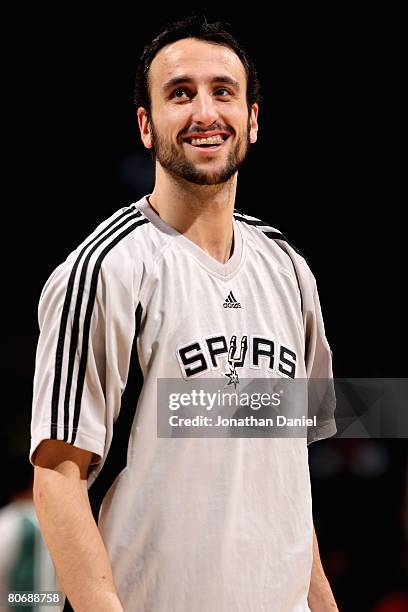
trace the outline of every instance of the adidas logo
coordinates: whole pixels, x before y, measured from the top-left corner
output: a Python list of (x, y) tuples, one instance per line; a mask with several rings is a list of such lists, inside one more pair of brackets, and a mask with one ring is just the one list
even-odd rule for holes
[(223, 305), (224, 308), (241, 308), (241, 303), (238, 302), (231, 291), (230, 292), (224, 302)]

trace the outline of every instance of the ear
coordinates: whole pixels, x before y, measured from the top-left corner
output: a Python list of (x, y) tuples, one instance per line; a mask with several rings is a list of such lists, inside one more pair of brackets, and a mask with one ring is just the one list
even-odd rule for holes
[(138, 123), (142, 141), (144, 145), (147, 149), (151, 149), (153, 147), (153, 143), (150, 124), (147, 111), (144, 107), (139, 107), (137, 110)]
[(259, 108), (257, 103), (255, 103), (251, 106), (250, 117), (250, 143), (253, 144), (257, 141), (258, 125), (257, 119), (258, 117)]

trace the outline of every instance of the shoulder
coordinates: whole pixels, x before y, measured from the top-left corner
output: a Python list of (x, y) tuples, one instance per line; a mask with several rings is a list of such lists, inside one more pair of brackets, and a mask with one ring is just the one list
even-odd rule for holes
[(87, 238), (71, 252), (66, 262), (70, 265), (95, 266), (99, 269), (102, 265), (123, 268), (133, 260), (137, 262), (145, 252), (143, 245), (146, 241), (147, 235), (145, 229), (150, 223), (139, 208), (139, 202), (122, 208), (117, 211), (107, 219), (101, 222)]
[(239, 210), (234, 209), (234, 219), (239, 222), (245, 236), (255, 247), (269, 252), (279, 264), (290, 269), (295, 268), (296, 273), (313, 283), (314, 279), (308, 260), (301, 250), (282, 232), (270, 223), (257, 217), (252, 216)]
[(151, 224), (136, 203), (121, 208), (108, 218), (98, 224), (95, 228), (68, 256), (50, 275), (43, 288), (40, 299), (40, 308), (48, 305), (51, 298), (53, 303), (63, 301), (68, 305), (74, 302), (70, 299), (76, 295), (94, 295), (96, 291), (113, 292), (118, 288), (137, 289), (153, 255), (152, 240), (147, 229)]

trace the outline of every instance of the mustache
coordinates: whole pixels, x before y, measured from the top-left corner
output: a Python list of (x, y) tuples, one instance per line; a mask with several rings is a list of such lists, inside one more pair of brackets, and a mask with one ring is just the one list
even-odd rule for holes
[(190, 134), (198, 132), (201, 133), (205, 133), (217, 130), (221, 131), (226, 132), (231, 135), (235, 132), (228, 126), (218, 123), (215, 123), (205, 129), (198, 125), (194, 124), (188, 128), (188, 130), (181, 133), (179, 135), (180, 138), (187, 138)]

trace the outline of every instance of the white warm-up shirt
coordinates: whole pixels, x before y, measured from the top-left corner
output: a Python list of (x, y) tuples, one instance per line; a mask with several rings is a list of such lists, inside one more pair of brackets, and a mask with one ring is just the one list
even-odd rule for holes
[(309, 430), (306, 438), (162, 438), (157, 436), (157, 380), (163, 378), (186, 380), (227, 376), (232, 338), (238, 346), (245, 335), (247, 344), (245, 359), (236, 369), (239, 378), (332, 378), (330, 349), (326, 340), (315, 280), (304, 258), (289, 245), (282, 233), (258, 219), (235, 211), (233, 220), (234, 248), (231, 258), (223, 265), (161, 219), (145, 199), (120, 210), (103, 223), (53, 272), (42, 292), (39, 308), (40, 333), (35, 374), (30, 458), (43, 439), (58, 439), (95, 453), (89, 477), (89, 496), (109, 556), (119, 596), (126, 612), (305, 612), (312, 564), (312, 516), (307, 443), (335, 434), (333, 415)]

